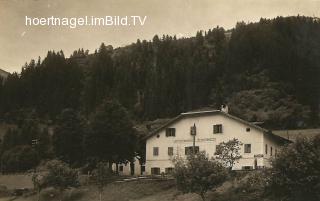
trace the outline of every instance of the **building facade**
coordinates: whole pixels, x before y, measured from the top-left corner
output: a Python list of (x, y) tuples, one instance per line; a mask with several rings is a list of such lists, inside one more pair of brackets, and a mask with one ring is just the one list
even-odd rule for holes
[[(216, 147), (219, 143), (228, 141), (234, 138), (238, 139), (242, 144), (240, 152), (242, 157), (233, 167), (234, 170), (250, 169), (258, 169), (270, 166), (270, 158), (275, 156), (280, 147), (289, 141), (276, 135), (254, 124), (231, 115), (226, 112), (218, 110), (212, 111), (208, 111), (183, 113), (148, 135), (146, 139), (146, 174), (155, 174), (170, 173), (173, 169), (172, 159), (177, 156), (184, 157), (192, 150), (194, 141), (196, 150), (201, 151), (205, 151), (210, 158), (215, 156)], [(191, 134), (194, 126), (196, 131), (195, 140)]]
[[(118, 174), (124, 176), (137, 176), (144, 175), (145, 173), (145, 165), (140, 163), (140, 157), (136, 156), (138, 157), (135, 157), (133, 162), (128, 161), (125, 163), (121, 163), (117, 165), (114, 162), (112, 165), (112, 169), (114, 172), (118, 172)], [(118, 167), (118, 171), (117, 170)]]

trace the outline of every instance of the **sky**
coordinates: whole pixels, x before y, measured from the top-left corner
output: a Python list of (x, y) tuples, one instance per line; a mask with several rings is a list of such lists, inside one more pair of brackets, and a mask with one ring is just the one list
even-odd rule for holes
[[(302, 15), (320, 17), (320, 0), (0, 0), (0, 68), (9, 72), (20, 71), (25, 62), (45, 56), (48, 50), (63, 50), (67, 58), (75, 50), (79, 48), (88, 49), (91, 53), (100, 46), (101, 42), (114, 47), (121, 47), (132, 43), (139, 39), (151, 40), (155, 34), (161, 35), (166, 34), (181, 37), (194, 36), (198, 30), (207, 30), (219, 26), (229, 29), (235, 26), (238, 21), (251, 22), (255, 22), (262, 18), (273, 18), (277, 16), (283, 16)], [(66, 26), (25, 26), (25, 16), (38, 18), (45, 17), (75, 17), (92, 16), (96, 17), (113, 16), (133, 16), (131, 15), (143, 16), (147, 16), (144, 26), (83, 26), (72, 29)]]

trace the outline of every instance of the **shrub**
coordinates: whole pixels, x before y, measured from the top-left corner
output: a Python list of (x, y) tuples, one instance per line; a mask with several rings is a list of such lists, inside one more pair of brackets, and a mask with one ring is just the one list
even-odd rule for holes
[(243, 178), (243, 180), (240, 184), (238, 189), (236, 190), (243, 192), (249, 192), (247, 193), (258, 192), (263, 193), (265, 189), (269, 183), (270, 179), (270, 174), (266, 171), (260, 171), (256, 172), (251, 172), (247, 178)]
[(197, 154), (192, 154), (188, 155), (186, 160), (179, 158), (174, 161), (175, 165), (174, 177), (175, 177), (178, 189), (184, 193), (195, 193), (201, 196), (202, 200), (205, 200), (205, 195), (208, 190), (214, 189), (220, 186), (226, 180), (227, 176), (227, 171), (225, 167), (220, 163), (215, 160), (209, 160), (204, 152), (201, 152)]
[[(79, 185), (78, 178), (78, 174), (75, 170), (70, 168), (67, 164), (61, 161), (57, 160), (53, 160), (48, 162), (46, 166), (48, 170), (47, 174), (43, 176), (42, 186), (45, 187), (52, 187), (60, 191), (60, 196), (62, 196), (62, 192), (67, 188), (71, 187), (75, 187)], [(62, 197), (59, 198), (62, 199)]]
[(274, 161), (272, 162), (273, 167), (272, 172), (271, 185), (269, 190), (277, 196), (287, 197), (288, 200), (306, 200), (311, 201), (316, 200), (320, 200), (320, 136), (314, 138), (310, 138), (302, 137), (298, 138), (296, 142), (284, 148)]

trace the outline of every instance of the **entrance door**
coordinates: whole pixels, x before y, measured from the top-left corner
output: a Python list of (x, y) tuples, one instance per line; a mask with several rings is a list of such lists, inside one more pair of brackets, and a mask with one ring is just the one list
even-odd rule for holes
[(254, 169), (257, 169), (257, 159), (255, 159), (254, 162)]

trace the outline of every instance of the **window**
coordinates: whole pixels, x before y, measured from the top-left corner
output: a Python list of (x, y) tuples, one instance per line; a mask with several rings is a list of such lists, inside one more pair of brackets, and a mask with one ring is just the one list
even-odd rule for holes
[(175, 128), (166, 128), (166, 137), (175, 137)]
[(268, 146), (269, 145), (265, 144), (265, 154), (268, 154)]
[(119, 166), (119, 171), (122, 172), (123, 172), (123, 166), (121, 166), (123, 165)]
[(170, 167), (166, 168), (165, 169), (165, 173), (168, 174), (172, 174), (174, 170), (174, 168)]
[(213, 132), (214, 134), (218, 133), (222, 133), (222, 124), (216, 124), (218, 125), (213, 125)]
[[(193, 146), (188, 146), (190, 147), (185, 147), (185, 155), (188, 155), (193, 153)], [(194, 149), (195, 149), (195, 153), (199, 153), (199, 146), (195, 146)]]
[(275, 157), (277, 157), (277, 149), (275, 147)]
[(153, 147), (153, 156), (158, 156), (159, 154), (159, 147)]
[(242, 166), (242, 170), (252, 170), (253, 168), (253, 166)]
[(168, 154), (169, 156), (173, 156), (173, 147), (168, 147)]
[(151, 170), (151, 174), (154, 175), (160, 175), (160, 168), (156, 167), (152, 167)]
[(270, 147), (270, 156), (274, 155), (273, 154), (273, 149), (274, 148)]
[(145, 166), (143, 164), (141, 167), (141, 172), (145, 172)]
[(248, 128), (250, 127), (246, 128), (246, 132), (250, 132), (250, 128)]
[(245, 144), (244, 147), (244, 153), (251, 153), (251, 144)]

